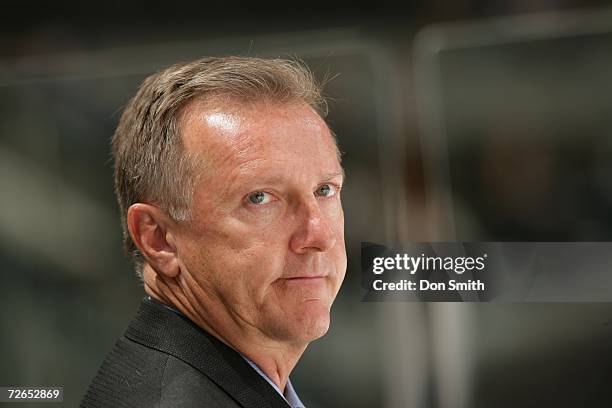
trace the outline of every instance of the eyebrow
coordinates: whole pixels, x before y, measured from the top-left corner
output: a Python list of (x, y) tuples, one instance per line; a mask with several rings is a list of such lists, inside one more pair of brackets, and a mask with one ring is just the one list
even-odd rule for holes
[[(344, 168), (339, 172), (331, 172), (323, 174), (320, 180), (323, 181), (327, 181), (335, 178), (341, 176), (344, 182), (345, 175)], [(276, 175), (278, 176), (274, 176), (263, 178), (257, 178), (257, 180), (265, 183), (276, 183), (283, 182), (287, 180), (285, 176), (281, 175)]]
[(331, 179), (339, 176), (343, 176), (342, 177), (344, 180), (346, 176), (345, 174), (344, 167), (343, 169), (342, 167), (340, 172), (336, 172), (326, 173), (323, 178), (327, 180), (327, 179)]
[[(278, 175), (277, 176), (273, 176), (262, 179), (256, 178), (249, 178), (238, 183), (234, 183), (230, 190), (233, 191), (240, 189), (246, 185), (251, 183), (255, 179), (260, 182), (264, 184), (271, 183), (269, 184), (274, 184), (286, 181), (286, 177)], [(321, 181), (327, 181), (337, 177), (341, 176), (344, 183), (345, 177), (345, 172), (342, 167), (340, 172), (333, 172), (325, 173), (322, 177)]]

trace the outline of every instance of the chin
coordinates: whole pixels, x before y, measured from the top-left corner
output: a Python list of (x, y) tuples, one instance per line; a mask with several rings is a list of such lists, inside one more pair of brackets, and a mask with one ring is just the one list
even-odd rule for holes
[(327, 333), (330, 325), (330, 314), (329, 307), (318, 302), (309, 302), (300, 309), (303, 309), (296, 317), (294, 321), (293, 333), (295, 338), (305, 342), (309, 342), (318, 339)]
[(319, 321), (320, 324), (316, 326), (311, 327), (310, 330), (311, 329), (308, 333), (306, 342), (307, 341), (312, 341), (316, 340), (320, 338), (326, 334), (329, 328), (330, 325), (329, 316), (325, 322)]
[(321, 337), (328, 331), (330, 323), (330, 318), (329, 307), (317, 301), (308, 302), (293, 310), (285, 310), (282, 316), (280, 316), (268, 327), (271, 329), (269, 333), (279, 340), (284, 341), (298, 343), (308, 343)]

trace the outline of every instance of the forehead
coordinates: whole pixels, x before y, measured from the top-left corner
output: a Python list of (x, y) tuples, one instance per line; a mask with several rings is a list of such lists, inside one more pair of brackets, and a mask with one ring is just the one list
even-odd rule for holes
[(190, 103), (184, 110), (179, 120), (183, 144), (186, 152), (195, 153), (214, 168), (232, 168), (273, 166), (275, 162), (298, 162), (307, 160), (314, 166), (330, 168), (339, 168), (338, 152), (335, 141), (325, 122), (321, 118), (311, 107), (303, 103), (282, 104), (271, 102), (258, 102), (246, 104), (228, 100), (221, 100), (214, 104), (197, 100)]

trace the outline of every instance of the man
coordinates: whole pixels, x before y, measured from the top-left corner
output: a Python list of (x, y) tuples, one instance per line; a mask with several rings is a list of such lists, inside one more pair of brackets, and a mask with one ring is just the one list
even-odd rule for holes
[(81, 407), (300, 407), (301, 403), (288, 377), (309, 342), (322, 336), (328, 330), (330, 309), (346, 271), (343, 212), (339, 195), (344, 178), (336, 142), (323, 119), (326, 104), (310, 72), (294, 61), (231, 57), (203, 59), (170, 67), (146, 79), (123, 113), (112, 143), (115, 166), (115, 184), (122, 217), (126, 247), (134, 257), (146, 294), (137, 315), (106, 358), (83, 399)]

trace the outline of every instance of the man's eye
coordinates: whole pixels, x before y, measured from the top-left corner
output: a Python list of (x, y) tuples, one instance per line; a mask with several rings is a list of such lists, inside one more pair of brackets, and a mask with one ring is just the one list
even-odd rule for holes
[(336, 187), (332, 185), (329, 184), (325, 184), (321, 186), (316, 190), (316, 196), (328, 197), (332, 196), (336, 194)]
[(270, 194), (265, 192), (259, 191), (258, 191), (249, 195), (247, 199), (249, 203), (257, 205), (265, 204), (270, 202), (272, 198)]

